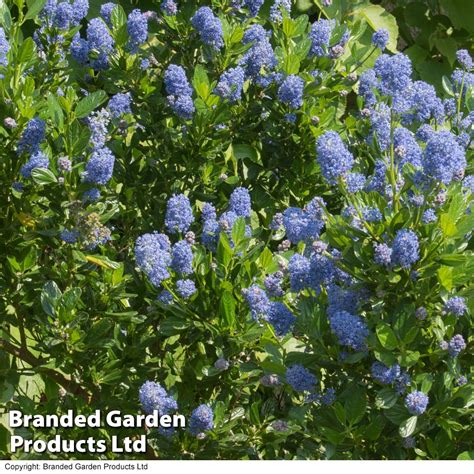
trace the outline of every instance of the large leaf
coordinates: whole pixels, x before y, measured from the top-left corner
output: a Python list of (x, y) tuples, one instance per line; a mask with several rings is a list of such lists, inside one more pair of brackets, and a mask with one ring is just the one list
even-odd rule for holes
[(369, 4), (355, 10), (354, 15), (355, 17), (359, 16), (365, 19), (375, 32), (380, 29), (386, 29), (389, 33), (389, 40), (386, 48), (393, 53), (397, 53), (398, 26), (395, 17), (389, 13), (382, 7), (379, 5), (371, 5)]

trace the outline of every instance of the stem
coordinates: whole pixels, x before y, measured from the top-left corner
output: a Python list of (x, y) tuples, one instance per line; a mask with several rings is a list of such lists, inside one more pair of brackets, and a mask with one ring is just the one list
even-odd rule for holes
[(0, 337), (0, 350), (4, 350), (10, 354), (32, 366), (36, 372), (42, 373), (48, 376), (53, 380), (64, 388), (70, 393), (80, 395), (88, 404), (92, 397), (92, 394), (90, 393), (79, 384), (72, 380), (67, 378), (62, 374), (56, 370), (45, 367), (42, 367), (43, 361), (35, 356), (25, 348), (19, 348)]

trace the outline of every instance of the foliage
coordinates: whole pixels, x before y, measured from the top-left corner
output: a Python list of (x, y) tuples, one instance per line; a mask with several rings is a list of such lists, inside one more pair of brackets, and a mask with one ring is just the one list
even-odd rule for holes
[[(472, 459), (473, 358), (472, 149), (473, 72), (465, 53), (457, 56), (456, 70), (433, 79), (443, 85), (439, 98), (431, 86), (416, 80), (422, 60), (396, 52), (399, 22), (379, 6), (361, 2), (351, 15), (336, 1), (322, 11), (335, 22), (310, 21), (309, 16), (265, 3), (254, 18), (246, 6), (214, 1), (203, 21), (192, 20), (200, 4), (180, 2), (177, 15), (167, 15), (156, 4), (153, 12), (128, 14), (118, 5), (99, 19), (97, 2), (81, 18), (68, 17), (65, 26), (43, 0), (0, 0), (0, 20), (6, 41), (0, 35), (1, 201), (0, 396), (4, 413), (0, 427), (0, 453), (9, 459), (8, 409), (38, 414), (119, 410), (133, 414), (150, 408), (147, 390), (157, 390), (161, 405), (190, 417), (192, 429), (166, 433), (149, 429), (147, 454), (132, 457), (182, 459)], [(144, 428), (108, 430), (74, 429), (67, 431), (69, 439), (141, 435)], [(372, 44), (373, 33), (383, 27), (390, 33), (386, 53)], [(52, 438), (55, 430), (27, 429), (20, 434), (37, 439)], [(15, 457), (26, 459), (45, 455), (19, 453)]]

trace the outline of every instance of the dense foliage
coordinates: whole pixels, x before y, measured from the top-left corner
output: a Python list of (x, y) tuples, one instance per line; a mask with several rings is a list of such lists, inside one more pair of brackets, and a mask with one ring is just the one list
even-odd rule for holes
[[(316, 17), (301, 14), (289, 0), (200, 2), (165, 0), (148, 11), (82, 0), (0, 0), (1, 227), (0, 401), (4, 413), (0, 427), (0, 453), (9, 459), (8, 409), (37, 414), (104, 411), (181, 413), (189, 417), (187, 430), (148, 430), (148, 453), (134, 457), (182, 459), (469, 459), (473, 457), (474, 366), (472, 357), (474, 180), (472, 174), (473, 62), (467, 49), (455, 51), (450, 71), (428, 83), (420, 80), (417, 58), (397, 51), (397, 22), (381, 6), (363, 2), (317, 2)], [(139, 436), (145, 429), (92, 430), (68, 429), (68, 438)], [(24, 429), (21, 435), (36, 439), (51, 439), (56, 430)], [(15, 458), (67, 458), (68, 454), (19, 454)], [(358, 14), (346, 14), (351, 3), (357, 3)]]

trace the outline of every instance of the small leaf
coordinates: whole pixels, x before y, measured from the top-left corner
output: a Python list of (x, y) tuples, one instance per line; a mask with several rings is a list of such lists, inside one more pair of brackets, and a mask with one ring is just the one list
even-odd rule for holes
[(398, 347), (398, 341), (396, 336), (393, 330), (387, 325), (382, 323), (383, 324), (378, 325), (376, 329), (377, 336), (381, 344), (385, 349), (392, 350)]
[(104, 91), (100, 90), (92, 93), (82, 99), (78, 104), (75, 110), (75, 114), (77, 118), (82, 118), (87, 116), (93, 111), (100, 105), (107, 100), (107, 95)]
[(417, 423), (417, 416), (412, 416), (406, 420), (400, 425), (399, 429), (399, 433), (401, 437), (406, 438), (408, 437), (415, 431)]
[(108, 257), (104, 256), (97, 255), (93, 256), (86, 256), (86, 260), (89, 262), (93, 263), (107, 269), (118, 269), (121, 265), (121, 263), (112, 261)]
[(42, 168), (36, 168), (32, 170), (31, 175), (36, 184), (44, 185), (54, 183), (58, 182), (57, 181), (57, 180), (53, 173), (50, 170)]

